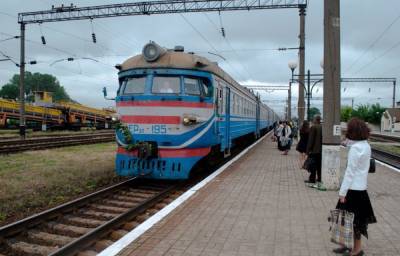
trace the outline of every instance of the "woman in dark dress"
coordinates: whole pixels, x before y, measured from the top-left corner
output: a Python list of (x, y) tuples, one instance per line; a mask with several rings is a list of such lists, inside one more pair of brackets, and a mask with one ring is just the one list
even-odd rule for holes
[(347, 132), (346, 136), (349, 141), (347, 146), (350, 146), (346, 171), (343, 179), (339, 193), (339, 199), (336, 208), (346, 210), (354, 213), (354, 220), (353, 224), (354, 232), (354, 249), (353, 247), (349, 253), (350, 248), (339, 248), (334, 250), (335, 253), (345, 253), (345, 255), (362, 256), (364, 253), (361, 247), (361, 234), (368, 238), (367, 227), (368, 229), (368, 224), (377, 223), (367, 191), (367, 180), (369, 169), (371, 154), (371, 148), (367, 141), (369, 134), (369, 129), (363, 120), (353, 118), (348, 123)]
[(300, 139), (297, 145), (296, 149), (300, 154), (300, 161), (302, 167), (307, 156), (306, 152), (309, 135), (310, 128), (309, 123), (308, 121), (304, 121), (300, 130)]

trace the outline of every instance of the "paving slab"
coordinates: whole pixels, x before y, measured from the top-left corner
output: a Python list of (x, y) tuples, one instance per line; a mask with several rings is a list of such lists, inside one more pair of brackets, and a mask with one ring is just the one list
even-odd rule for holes
[[(200, 190), (193, 196), (123, 250), (118, 254), (123, 256), (138, 255), (149, 255), (153, 256), (164, 255), (194, 255), (244, 256), (279, 255), (335, 255), (331, 250), (337, 247), (329, 241), (328, 223), (327, 219), (330, 209), (334, 208), (338, 199), (338, 191), (321, 191), (305, 186), (304, 181), (308, 175), (306, 171), (300, 169), (299, 154), (292, 149), (287, 156), (283, 155), (276, 149), (276, 145), (267, 138)], [(378, 222), (369, 226), (369, 240), (363, 239), (365, 255), (383, 255), (394, 256), (400, 255), (400, 173), (378, 164), (376, 173), (369, 175), (369, 192)]]

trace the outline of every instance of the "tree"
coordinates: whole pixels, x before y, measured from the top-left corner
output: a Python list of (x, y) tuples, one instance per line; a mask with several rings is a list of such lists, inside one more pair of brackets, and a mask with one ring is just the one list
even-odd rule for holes
[[(63, 86), (61, 86), (57, 78), (49, 74), (33, 73), (29, 72), (25, 72), (25, 95), (31, 95), (35, 91), (45, 91), (53, 93), (53, 100), (56, 101), (64, 100), (69, 101), (71, 100), (69, 96), (66, 92)], [(19, 74), (15, 74), (10, 80), (9, 83), (3, 86), (0, 92), (0, 96), (6, 98), (2, 92), (4, 87), (9, 86), (10, 88), (6, 90), (14, 90), (19, 88), (19, 78), (20, 78)], [(17, 95), (11, 95), (13, 96), (8, 98), (12, 99), (16, 99), (18, 96), (18, 92)]]
[(313, 120), (314, 116), (319, 115), (321, 115), (321, 113), (319, 109), (315, 107), (311, 107), (309, 110), (309, 114), (310, 116), (309, 120)]
[(345, 106), (341, 108), (341, 120), (342, 122), (346, 122), (350, 120), (351, 119), (353, 110), (352, 107), (348, 106)]
[[(379, 124), (381, 120), (382, 115), (385, 110), (385, 108), (381, 107), (379, 103), (370, 105), (369, 104), (359, 105), (352, 111), (350, 117), (356, 117), (361, 119), (367, 122), (375, 124)], [(342, 117), (342, 121), (348, 121), (349, 117), (347, 120), (343, 120), (343, 118)], [(342, 108), (342, 113), (343, 115), (344, 108)]]
[(7, 84), (2, 87), (1, 86), (0, 93), (0, 97), (7, 99), (14, 99), (14, 100), (18, 98), (19, 94), (19, 90), (18, 86), (11, 84)]

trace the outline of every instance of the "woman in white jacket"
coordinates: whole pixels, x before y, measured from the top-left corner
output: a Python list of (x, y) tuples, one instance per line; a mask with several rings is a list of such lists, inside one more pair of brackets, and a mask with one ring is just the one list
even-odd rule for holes
[(369, 224), (377, 222), (373, 211), (367, 191), (367, 180), (371, 155), (371, 149), (367, 140), (369, 136), (369, 129), (363, 120), (353, 118), (348, 123), (346, 136), (349, 141), (348, 146), (350, 146), (348, 157), (347, 166), (339, 193), (339, 200), (336, 209), (343, 209), (354, 213), (354, 249), (353, 247), (350, 253), (350, 248), (338, 248), (333, 251), (337, 253), (344, 253), (347, 255), (354, 255), (358, 256), (365, 255), (361, 247), (361, 234), (368, 238), (367, 228)]

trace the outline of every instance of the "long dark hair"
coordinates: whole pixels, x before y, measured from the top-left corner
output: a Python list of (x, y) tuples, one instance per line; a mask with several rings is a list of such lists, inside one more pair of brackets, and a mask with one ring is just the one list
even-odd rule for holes
[(310, 128), (309, 122), (306, 120), (304, 122), (303, 120), (302, 128), (301, 126), (300, 133), (308, 133)]

